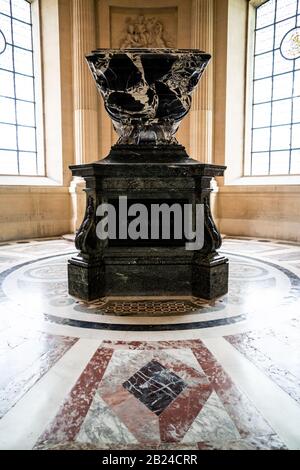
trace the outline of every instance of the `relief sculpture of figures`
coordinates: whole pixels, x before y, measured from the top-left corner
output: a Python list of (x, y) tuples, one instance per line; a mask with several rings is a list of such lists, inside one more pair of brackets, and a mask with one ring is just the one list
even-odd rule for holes
[(120, 48), (129, 48), (144, 47), (161, 48), (174, 46), (174, 41), (170, 40), (165, 32), (163, 23), (155, 17), (146, 17), (141, 15), (134, 18), (127, 18), (126, 32), (120, 43)]

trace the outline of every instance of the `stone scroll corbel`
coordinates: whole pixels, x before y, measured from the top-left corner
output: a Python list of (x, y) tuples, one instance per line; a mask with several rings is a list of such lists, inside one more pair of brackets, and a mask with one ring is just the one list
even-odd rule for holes
[(84, 218), (76, 234), (75, 239), (75, 247), (80, 251), (80, 255), (84, 258), (89, 258), (94, 255), (95, 251), (97, 248), (96, 223), (96, 219), (94, 198), (90, 194), (87, 199), (87, 204), (85, 213)]
[(200, 254), (206, 258), (212, 258), (218, 255), (217, 250), (221, 247), (222, 243), (222, 239), (220, 234), (217, 228), (215, 223), (211, 212), (209, 195), (205, 197), (203, 202), (204, 206), (204, 246)]

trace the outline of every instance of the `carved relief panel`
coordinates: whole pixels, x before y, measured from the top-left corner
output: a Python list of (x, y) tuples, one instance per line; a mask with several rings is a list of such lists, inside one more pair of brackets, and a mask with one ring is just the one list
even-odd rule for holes
[(150, 48), (154, 48), (177, 47), (177, 8), (141, 9), (111, 7), (111, 41), (112, 47), (129, 48), (141, 47)]

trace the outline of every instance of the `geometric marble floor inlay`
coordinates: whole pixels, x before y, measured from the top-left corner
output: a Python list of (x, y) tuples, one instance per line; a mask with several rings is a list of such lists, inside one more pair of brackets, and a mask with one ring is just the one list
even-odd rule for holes
[(0, 449), (104, 449), (255, 450), (271, 450), (300, 449), (300, 246), (273, 241), (265, 242), (254, 239), (224, 238), (221, 251), (230, 261), (228, 294), (211, 301), (188, 296), (160, 297), (107, 297), (88, 303), (69, 296), (67, 282), (67, 261), (75, 251), (74, 244), (62, 239), (44, 240), (29, 240), (25, 243), (9, 242), (0, 246)]
[(158, 416), (162, 413), (165, 409), (184, 389), (188, 385), (174, 373), (167, 369), (158, 362), (154, 360), (152, 360), (133, 375), (128, 380), (123, 383), (123, 387), (130, 392)]

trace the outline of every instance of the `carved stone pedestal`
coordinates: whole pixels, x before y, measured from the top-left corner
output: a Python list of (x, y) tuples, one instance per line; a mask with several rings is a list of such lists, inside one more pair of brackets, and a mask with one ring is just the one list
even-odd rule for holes
[[(68, 267), (69, 285), (69, 294), (87, 301), (110, 295), (132, 296), (137, 295), (192, 295), (210, 299), (223, 295), (228, 291), (228, 260), (216, 252), (221, 247), (221, 238), (213, 220), (210, 209), (210, 182), (213, 177), (223, 175), (225, 167), (201, 163), (188, 157), (183, 147), (176, 145), (163, 146), (115, 145), (106, 159), (91, 164), (77, 165), (70, 167), (74, 176), (82, 176), (86, 182), (87, 206), (84, 220), (76, 236), (76, 246), (79, 251), (78, 255), (70, 259)], [(166, 203), (181, 203), (204, 204), (204, 246), (199, 250), (191, 251), (186, 249), (184, 240), (100, 240), (96, 234), (97, 217), (96, 210), (101, 203), (118, 201), (119, 196), (128, 196), (128, 207), (131, 202), (141, 202), (146, 205)]]

